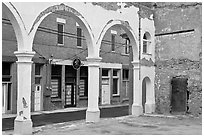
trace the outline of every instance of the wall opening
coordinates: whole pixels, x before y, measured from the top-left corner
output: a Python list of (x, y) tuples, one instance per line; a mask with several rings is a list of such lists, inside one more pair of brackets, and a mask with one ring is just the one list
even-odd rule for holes
[(146, 97), (146, 83), (145, 78), (142, 82), (142, 103), (143, 109), (143, 113), (145, 113), (145, 109)]
[(188, 110), (188, 102), (187, 104), (189, 97), (189, 93), (187, 89), (188, 82), (187, 84), (188, 78), (184, 77), (173, 77), (171, 81), (172, 90), (171, 93), (171, 108), (170, 113), (186, 113)]
[(146, 109), (145, 110), (145, 105), (147, 102), (151, 102), (150, 97), (151, 99), (151, 82), (149, 78), (147, 77), (145, 77), (142, 82), (142, 99), (143, 113), (147, 112), (145, 111)]

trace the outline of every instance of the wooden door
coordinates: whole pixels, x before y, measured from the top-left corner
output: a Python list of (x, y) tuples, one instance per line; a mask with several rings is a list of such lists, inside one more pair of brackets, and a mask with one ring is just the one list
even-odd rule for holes
[(173, 78), (171, 84), (172, 84), (172, 88), (171, 103), (171, 112), (186, 112), (187, 106), (187, 78)]
[(71, 107), (76, 106), (75, 96), (76, 92), (75, 94), (75, 88), (74, 83), (66, 83), (65, 86), (65, 107)]

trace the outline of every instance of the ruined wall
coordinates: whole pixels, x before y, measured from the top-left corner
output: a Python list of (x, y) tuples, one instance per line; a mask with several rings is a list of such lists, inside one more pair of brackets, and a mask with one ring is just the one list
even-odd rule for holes
[(171, 109), (170, 107), (171, 95), (171, 80), (174, 76), (178, 76), (182, 75), (188, 78), (188, 89), (190, 93), (189, 96), (189, 113), (197, 116), (201, 114), (202, 110), (202, 75), (201, 65), (202, 47), (202, 13), (202, 5), (199, 3), (165, 3), (157, 3), (154, 16), (156, 31), (155, 59), (156, 59), (155, 65), (156, 65), (155, 87), (156, 103), (156, 112), (161, 113), (169, 113)]

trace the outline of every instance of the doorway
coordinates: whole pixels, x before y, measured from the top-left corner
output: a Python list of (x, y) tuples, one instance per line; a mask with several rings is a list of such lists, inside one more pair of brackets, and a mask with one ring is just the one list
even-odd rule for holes
[(76, 106), (75, 93), (75, 87), (74, 83), (66, 83), (65, 86), (65, 108), (68, 107), (75, 107)]
[(187, 99), (189, 92), (187, 92), (187, 88), (188, 82), (187, 84), (188, 79), (187, 78), (179, 77), (173, 77), (172, 81), (171, 82), (172, 89), (171, 100), (171, 113), (185, 113), (187, 110)]
[(152, 102), (152, 89), (151, 82), (149, 77), (145, 77), (142, 82), (142, 101), (143, 113), (147, 113), (151, 112), (150, 107), (148, 107), (148, 104)]
[(143, 109), (143, 113), (145, 113), (145, 109), (146, 97), (146, 80), (144, 79), (142, 83), (142, 103)]
[(35, 95), (34, 104), (34, 111), (40, 111), (41, 109), (41, 85), (40, 84), (36, 84), (35, 86), (34, 97)]
[(101, 93), (102, 97), (102, 100), (101, 101), (102, 105), (106, 104), (110, 104), (110, 89), (109, 78), (102, 78), (102, 95)]

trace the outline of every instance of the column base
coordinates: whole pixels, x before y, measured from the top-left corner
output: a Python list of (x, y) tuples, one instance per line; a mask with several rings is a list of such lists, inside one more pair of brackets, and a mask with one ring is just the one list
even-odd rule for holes
[(145, 104), (145, 113), (151, 113), (155, 112), (155, 104)]
[(96, 111), (88, 111), (87, 109), (86, 114), (86, 122), (99, 122), (100, 118), (100, 110)]
[(143, 114), (143, 107), (138, 105), (134, 105), (133, 103), (132, 108), (132, 115), (137, 116), (139, 116)]
[(23, 120), (20, 118), (16, 118), (14, 122), (14, 134), (17, 135), (32, 135), (33, 130), (32, 127), (33, 124), (30, 118), (30, 120)]

